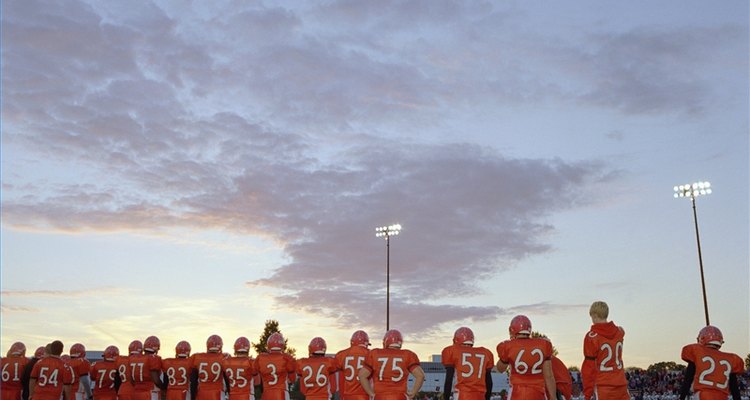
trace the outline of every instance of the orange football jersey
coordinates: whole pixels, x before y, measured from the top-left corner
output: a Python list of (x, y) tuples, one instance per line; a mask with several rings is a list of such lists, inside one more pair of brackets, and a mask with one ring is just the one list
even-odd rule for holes
[(583, 349), (585, 358), (594, 362), (593, 369), (589, 373), (588, 369), (582, 371), (584, 381), (589, 381), (597, 386), (627, 386), (627, 380), (625, 374), (622, 358), (624, 337), (624, 330), (610, 322), (606, 323), (594, 324), (585, 337)]
[(115, 380), (118, 373), (116, 363), (113, 361), (101, 360), (92, 364), (89, 371), (89, 375), (91, 380), (93, 395), (96, 400), (112, 400), (116, 399), (117, 395), (115, 388)]
[(254, 387), (253, 376), (256, 375), (254, 367), (254, 360), (249, 357), (246, 356), (242, 357), (231, 357), (223, 360), (222, 365), (225, 374), (229, 383), (229, 400), (249, 399), (254, 394)]
[(681, 357), (684, 361), (693, 363), (696, 367), (695, 374), (692, 384), (692, 391), (700, 394), (701, 399), (706, 398), (714, 391), (716, 395), (711, 397), (727, 399), (729, 392), (729, 378), (731, 373), (740, 374), (744, 373), (744, 363), (741, 357), (735, 354), (723, 352), (717, 349), (697, 343), (683, 346)]
[(442, 364), (447, 367), (453, 367), (455, 371), (456, 384), (454, 388), (454, 392), (463, 393), (486, 393), (486, 371), (494, 367), (495, 363), (493, 354), (487, 349), (483, 347), (476, 347), (454, 344), (443, 349), (441, 354)]
[(120, 356), (116, 359), (116, 363), (121, 383), (118, 389), (118, 400), (130, 400), (133, 392), (133, 383), (129, 377), (128, 370), (128, 364), (129, 356)]
[(497, 345), (497, 351), (499, 360), (503, 363), (509, 365), (511, 369), (510, 378), (510, 384), (513, 386), (526, 386), (542, 393), (546, 393), (546, 389), (543, 371), (543, 362), (551, 359), (552, 353), (552, 345), (550, 341), (542, 338), (519, 338), (505, 341)]
[[(18, 355), (16, 356), (2, 357), (0, 364), (2, 372), (2, 385), (0, 385), (0, 390), (3, 394), (2, 400), (12, 400), (18, 390), (18, 398), (20, 399), (23, 388), (21, 380), (22, 376), (27, 364), (29, 363), (29, 358)], [(6, 393), (9, 393), (13, 392), (14, 395), (6, 398)]]
[(373, 387), (377, 400), (379, 397), (402, 396), (407, 392), (408, 379), (410, 372), (420, 365), (419, 360), (416, 354), (409, 350), (388, 348), (384, 349), (380, 348), (371, 350), (365, 360), (364, 367), (372, 373)]
[(288, 383), (295, 380), (296, 360), (288, 354), (279, 352), (272, 353), (263, 353), (259, 354), (254, 363), (255, 370), (260, 375), (263, 387), (262, 400), (283, 400), (287, 398), (288, 394)]
[(332, 393), (330, 376), (337, 371), (334, 358), (328, 357), (310, 357), (297, 360), (296, 372), (300, 380), (300, 389), (307, 399), (319, 399), (326, 400), (330, 398)]
[(64, 385), (71, 385), (73, 380), (72, 371), (58, 356), (46, 356), (38, 361), (34, 366), (31, 373), (31, 379), (36, 379), (36, 384), (33, 396), (33, 400), (59, 400), (62, 395)]
[(369, 397), (360, 384), (358, 378), (358, 371), (364, 366), (364, 362), (370, 350), (365, 347), (356, 345), (340, 351), (335, 355), (336, 367), (340, 371), (339, 378), (339, 390), (342, 400), (346, 400), (350, 396), (365, 396)]
[(72, 390), (75, 394), (75, 392), (79, 391), (81, 377), (88, 376), (91, 365), (87, 359), (82, 357), (72, 358), (67, 364), (72, 368), (74, 376), (73, 377)]
[(224, 357), (223, 353), (213, 352), (208, 352), (204, 353), (199, 353), (195, 354), (191, 357), (192, 361), (191, 368), (196, 370), (198, 375), (198, 384), (196, 400), (212, 400), (217, 398), (216, 396), (221, 394), (223, 390), (224, 384), (222, 364)]

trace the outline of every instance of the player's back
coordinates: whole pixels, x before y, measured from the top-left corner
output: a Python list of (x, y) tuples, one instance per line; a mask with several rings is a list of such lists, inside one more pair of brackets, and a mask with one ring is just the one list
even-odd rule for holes
[(208, 352), (204, 353), (197, 353), (192, 356), (192, 369), (196, 369), (198, 376), (198, 390), (197, 395), (199, 400), (203, 397), (201, 393), (206, 393), (211, 392), (216, 393), (220, 393), (223, 389), (224, 382), (223, 377), (222, 362), (224, 358), (223, 354), (218, 352)]
[(188, 392), (190, 388), (190, 376), (192, 360), (188, 357), (163, 358), (161, 365), (162, 371), (166, 377), (167, 391), (166, 396), (167, 400), (186, 400)]
[(486, 393), (486, 372), (494, 366), (494, 356), (489, 350), (483, 347), (476, 347), (458, 344), (454, 344), (443, 349), (441, 358), (444, 366), (454, 368), (456, 380), (455, 391), (466, 393)]
[(118, 396), (118, 400), (129, 400), (131, 395), (133, 392), (133, 383), (129, 375), (128, 364), (129, 360), (129, 356), (118, 356), (116, 360), (116, 364), (121, 383), (117, 392)]
[(31, 374), (31, 378), (36, 380), (36, 385), (33, 396), (33, 400), (59, 400), (63, 392), (64, 385), (71, 385), (73, 380), (71, 369), (59, 357), (53, 356), (47, 356), (38, 361), (34, 366)]
[(79, 357), (70, 359), (67, 364), (73, 371), (74, 378), (72, 388), (73, 393), (77, 392), (81, 389), (80, 380), (82, 376), (88, 376), (91, 365), (87, 359), (83, 357)]
[(330, 375), (336, 371), (335, 360), (329, 357), (319, 356), (321, 357), (313, 357), (303, 358), (297, 361), (297, 367), (296, 371), (299, 376), (301, 392), (305, 395), (306, 399), (317, 399), (326, 400), (331, 397), (331, 384)]
[(729, 378), (731, 373), (740, 374), (744, 371), (744, 363), (741, 357), (735, 354), (723, 352), (715, 348), (697, 343), (694, 343), (683, 347), (681, 356), (683, 360), (694, 363), (696, 368), (692, 386), (693, 392), (701, 392), (701, 399), (713, 397), (726, 399), (729, 394)]
[(22, 375), (29, 362), (29, 359), (20, 355), (13, 355), (8, 357), (3, 357), (0, 363), (0, 367), (2, 371), (2, 385), (0, 385), (0, 392), (2, 392), (2, 400), (13, 400), (16, 395), (20, 399), (20, 393), (23, 389)]
[(498, 357), (503, 364), (507, 364), (511, 366), (510, 379), (511, 386), (525, 386), (532, 387), (543, 393), (546, 391), (543, 370), (543, 365), (546, 360), (549, 360), (552, 355), (552, 345), (550, 341), (540, 338), (517, 338), (501, 342), (497, 347)]
[(373, 383), (373, 389), (377, 398), (380, 394), (387, 396), (392, 395), (401, 396), (405, 394), (407, 390), (408, 379), (410, 371), (416, 366), (419, 366), (419, 360), (415, 353), (409, 350), (392, 348), (380, 348), (371, 350), (366, 359), (365, 366), (372, 371)]
[(363, 366), (366, 358), (370, 351), (364, 346), (354, 345), (338, 352), (335, 357), (336, 365), (337, 369), (340, 370), (339, 389), (342, 399), (345, 400), (350, 396), (365, 396), (369, 397), (362, 387), (358, 379), (358, 372)]
[(288, 381), (291, 375), (293, 379), (296, 367), (296, 362), (293, 357), (285, 353), (279, 352), (272, 352), (270, 353), (263, 353), (259, 354), (254, 363), (255, 369), (260, 376), (262, 381), (263, 389), (262, 399), (267, 400), (283, 398), (288, 390)]
[(255, 375), (253, 364), (254, 360), (247, 356), (238, 356), (225, 359), (222, 364), (223, 369), (228, 381), (229, 396), (230, 400), (249, 399), (254, 393), (254, 388), (253, 375)]
[(592, 329), (586, 336), (584, 342), (584, 353), (588, 358), (592, 354), (596, 354), (595, 359), (595, 365), (596, 373), (595, 384), (598, 386), (627, 386), (627, 380), (622, 359), (624, 338), (624, 330), (610, 322), (605, 324), (595, 324), (596, 330)]
[(127, 366), (127, 371), (128, 378), (132, 384), (134, 392), (150, 392), (153, 386), (153, 381), (151, 377), (150, 368), (151, 357), (149, 355), (141, 354), (130, 354)]
[(114, 361), (104, 360), (93, 363), (90, 368), (89, 374), (92, 384), (92, 390), (95, 400), (111, 400), (117, 397), (115, 386), (115, 382), (118, 373), (116, 364)]

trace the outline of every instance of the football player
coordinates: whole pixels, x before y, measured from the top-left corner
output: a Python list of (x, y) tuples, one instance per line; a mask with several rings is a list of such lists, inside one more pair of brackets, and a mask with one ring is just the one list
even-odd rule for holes
[(119, 350), (116, 346), (112, 345), (107, 347), (104, 351), (102, 360), (96, 362), (91, 365), (89, 376), (93, 379), (93, 394), (94, 400), (117, 400), (117, 389), (120, 384), (120, 377), (117, 368), (116, 362), (119, 356)]
[(365, 359), (369, 353), (369, 349), (370, 343), (368, 334), (362, 330), (357, 330), (352, 335), (350, 341), (350, 347), (340, 351), (335, 355), (336, 366), (339, 371), (341, 371), (339, 379), (339, 390), (340, 400), (369, 400), (369, 395), (366, 393), (357, 379), (358, 371), (363, 367)]
[(25, 366), (21, 380), (23, 387), (23, 395), (22, 393), (23, 400), (28, 400), (30, 391), (29, 384), (31, 373), (35, 364), (46, 355), (46, 350), (45, 346), (39, 346), (35, 351), (32, 357)]
[(89, 374), (91, 366), (90, 362), (86, 358), (86, 350), (84, 345), (80, 343), (76, 343), (71, 346), (69, 351), (70, 359), (67, 364), (73, 369), (74, 380), (71, 389), (74, 394), (76, 400), (90, 400), (92, 396)]
[(191, 367), (191, 390), (196, 400), (223, 400), (225, 381), (225, 375), (222, 369), (222, 364), (224, 357), (222, 352), (223, 342), (222, 338), (218, 335), (210, 335), (206, 341), (207, 352), (193, 355)]
[(555, 382), (551, 364), (552, 348), (551, 342), (547, 339), (531, 337), (532, 328), (531, 321), (524, 315), (517, 315), (511, 321), (509, 328), (510, 339), (499, 343), (496, 348), (498, 356), (497, 368), (499, 372), (503, 372), (510, 367), (510, 379), (511, 391), (510, 398), (537, 400), (554, 399), (556, 395)]
[[(420, 390), (425, 378), (424, 372), (421, 367), (417, 355), (410, 350), (402, 349), (403, 338), (398, 330), (393, 329), (386, 332), (384, 336), (382, 349), (372, 349), (366, 358), (363, 367), (357, 372), (360, 383), (365, 391), (376, 400), (403, 400), (405, 396), (409, 399), (413, 399)], [(408, 380), (410, 373), (415, 380), (411, 390), (407, 390)], [(372, 376), (372, 383), (369, 381)]]
[[(131, 400), (151, 400), (151, 395), (154, 385), (154, 381), (152, 377), (153, 372), (154, 357), (143, 352), (143, 343), (137, 340), (132, 342), (129, 348), (131, 349), (128, 360), (128, 378), (133, 387), (133, 391), (131, 395)], [(160, 373), (160, 362), (158, 367)]]
[(142, 355), (143, 347), (142, 342), (135, 340), (128, 345), (128, 354), (124, 356), (122, 355), (117, 358), (116, 364), (118, 369), (118, 373), (120, 377), (120, 385), (118, 389), (118, 400), (134, 400), (133, 396), (134, 390), (134, 383), (131, 376), (131, 369), (129, 365), (131, 357), (137, 357)]
[(691, 388), (694, 393), (694, 398), (702, 400), (726, 400), (729, 395), (735, 400), (741, 399), (737, 376), (744, 372), (744, 364), (742, 358), (736, 354), (719, 351), (724, 342), (722, 333), (717, 327), (709, 325), (700, 330), (696, 343), (690, 344), (683, 347), (681, 357), (688, 365), (684, 372), (684, 379), (680, 392), (680, 400), (685, 400)]
[[(495, 365), (493, 353), (484, 347), (474, 347), (474, 333), (469, 327), (460, 327), (455, 331), (452, 345), (444, 348), (441, 354), (442, 363), (446, 368), (444, 388), (444, 400), (450, 400), (451, 394), (455, 389), (454, 400), (490, 400), (493, 385), (491, 371)], [(456, 378), (456, 385), (453, 389), (454, 374)]]
[(559, 358), (553, 355), (551, 360), (552, 362), (552, 368), (555, 381), (558, 400), (570, 400), (572, 397), (572, 377), (568, 368)]
[(37, 362), (32, 369), (30, 381), (30, 399), (37, 400), (59, 400), (64, 394), (64, 399), (72, 399), (72, 393), (71, 386), (73, 379), (71, 369), (64, 362), (61, 357), (64, 346), (61, 341), (55, 340), (46, 346), (46, 356)]
[(329, 400), (332, 394), (330, 376), (337, 371), (334, 358), (326, 357), (327, 344), (324, 339), (320, 337), (314, 337), (308, 345), (308, 351), (309, 357), (298, 360), (297, 363), (296, 372), (300, 379), (300, 389), (306, 400)]
[(627, 388), (628, 384), (622, 359), (624, 335), (624, 329), (608, 320), (609, 309), (607, 303), (599, 300), (591, 304), (589, 313), (593, 324), (584, 339), (583, 351), (584, 357), (581, 373), (585, 400), (591, 399), (595, 395), (597, 399), (630, 400), (630, 395)]
[(179, 341), (175, 347), (175, 358), (167, 358), (162, 361), (162, 370), (165, 376), (164, 382), (167, 384), (166, 393), (166, 400), (190, 400), (190, 374), (192, 362), (190, 357), (191, 347), (187, 341)]
[(7, 353), (7, 356), (2, 358), (0, 362), (0, 367), (2, 371), (2, 383), (0, 386), (0, 398), (3, 400), (21, 400), (24, 388), (23, 373), (29, 361), (25, 356), (26, 350), (26, 346), (21, 342), (14, 342), (11, 346)]
[(158, 354), (160, 347), (160, 341), (158, 337), (154, 336), (148, 336), (144, 342), (144, 354), (149, 357), (148, 368), (152, 380), (154, 384), (151, 390), (151, 400), (161, 400), (161, 390), (166, 388), (166, 384), (161, 380), (162, 359)]
[(296, 360), (290, 355), (283, 352), (285, 345), (285, 340), (281, 333), (274, 331), (268, 338), (266, 342), (267, 353), (260, 353), (255, 360), (254, 367), (261, 379), (263, 390), (261, 397), (262, 400), (285, 400), (289, 398), (288, 383), (296, 381)]
[(250, 341), (245, 337), (240, 337), (235, 340), (234, 347), (234, 357), (227, 358), (223, 361), (222, 366), (228, 382), (229, 400), (254, 400), (254, 385), (253, 376), (256, 375), (254, 368), (254, 360), (249, 356), (250, 346)]

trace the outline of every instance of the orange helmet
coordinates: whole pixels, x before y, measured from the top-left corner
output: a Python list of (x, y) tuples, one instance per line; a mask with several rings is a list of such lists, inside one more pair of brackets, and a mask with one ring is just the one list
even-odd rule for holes
[(325, 355), (327, 349), (327, 345), (324, 339), (320, 337), (316, 337), (311, 340), (308, 346), (309, 355)]
[(473, 332), (470, 328), (466, 327), (460, 327), (455, 331), (453, 339), (453, 344), (459, 344), (472, 345), (473, 347), (474, 341), (474, 336)]
[(158, 337), (154, 336), (150, 336), (145, 339), (144, 344), (144, 350), (151, 353), (156, 353), (159, 351), (160, 347), (160, 341)]
[(356, 330), (352, 335), (349, 343), (353, 346), (355, 345), (365, 347), (370, 346), (369, 336), (365, 331), (361, 330)]
[(8, 352), (9, 355), (12, 355), (25, 356), (26, 351), (26, 347), (24, 343), (20, 342), (16, 342), (11, 345), (11, 346)]
[(383, 348), (401, 348), (403, 341), (402, 334), (397, 330), (393, 329), (386, 332), (384, 336), (383, 343)]
[(530, 335), (532, 330), (532, 326), (531, 322), (527, 316), (523, 315), (518, 315), (512, 319), (509, 328), (510, 335), (514, 337), (517, 335), (522, 334)]
[(283, 336), (280, 332), (274, 332), (269, 336), (267, 340), (266, 345), (268, 351), (282, 351), (285, 346), (285, 340)]
[(178, 342), (175, 348), (176, 357), (185, 358), (189, 357), (190, 356), (191, 348), (190, 344), (186, 341), (182, 341)]
[(86, 350), (84, 345), (80, 343), (76, 343), (71, 346), (71, 347), (69, 352), (71, 357), (74, 358), (78, 358), (85, 357), (86, 353)]
[(143, 351), (143, 346), (142, 342), (138, 340), (134, 340), (129, 344), (128, 349), (128, 353), (131, 354), (141, 354)]
[(713, 345), (719, 347), (721, 347), (724, 342), (722, 333), (718, 328), (714, 326), (708, 325), (701, 329), (698, 336), (697, 340), (700, 344), (705, 345)]
[(207, 347), (208, 352), (221, 352), (223, 347), (223, 342), (222, 338), (218, 335), (214, 334), (214, 335), (209, 336), (206, 343)]
[(34, 353), (34, 358), (40, 359), (41, 358), (45, 355), (46, 350), (44, 346), (41, 346), (37, 348)]
[(250, 347), (250, 340), (243, 336), (240, 337), (235, 340), (234, 345), (234, 350), (235, 354), (238, 353), (249, 353)]
[(110, 345), (104, 350), (103, 357), (105, 360), (114, 361), (119, 355), (119, 348), (113, 345)]

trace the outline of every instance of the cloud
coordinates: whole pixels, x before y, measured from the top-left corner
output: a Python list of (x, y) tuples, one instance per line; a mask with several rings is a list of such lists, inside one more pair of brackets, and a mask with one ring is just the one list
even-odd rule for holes
[(31, 307), (2, 304), (0, 307), (3, 313), (36, 313), (40, 311), (39, 309)]
[(7, 297), (48, 297), (69, 298), (73, 298), (93, 296), (97, 296), (103, 293), (111, 294), (122, 290), (115, 287), (101, 287), (97, 288), (78, 290), (5, 290), (0, 293), (0, 295)]
[[(653, 86), (664, 73), (664, 58), (652, 67), (622, 66), (616, 50), (632, 42), (634, 58), (649, 50), (637, 44), (662, 35), (600, 36), (592, 51), (527, 43), (513, 34), (506, 10), (491, 12), (487, 4), (446, 3), (422, 14), (427, 4), (400, 3), (402, 19), (418, 15), (420, 35), (410, 37), (401, 30), (386, 30), (393, 21), (379, 16), (367, 3), (329, 3), (334, 14), (363, 16), (352, 31), (335, 29), (322, 7), (311, 11), (250, 7), (234, 13), (217, 6), (205, 10), (160, 8), (150, 3), (120, 11), (117, 3), (89, 5), (79, 2), (32, 1), (11, 3), (3, 14), (3, 145), (8, 155), (3, 162), (15, 175), (4, 181), (3, 222), (12, 227), (66, 231), (157, 231), (170, 228), (213, 229), (269, 237), (279, 242), (290, 261), (249, 285), (276, 288), (278, 305), (320, 313), (345, 324), (375, 325), (380, 319), (371, 312), (371, 303), (383, 295), (385, 244), (374, 237), (374, 227), (400, 221), (405, 231), (391, 243), (393, 312), (407, 322), (405, 331), (427, 329), (456, 320), (487, 320), (509, 311), (491, 305), (451, 305), (451, 299), (478, 293), (481, 281), (515, 267), (521, 260), (553, 250), (548, 239), (554, 231), (550, 216), (585, 204), (588, 189), (607, 182), (609, 166), (595, 160), (571, 162), (558, 159), (509, 158), (493, 149), (460, 141), (421, 140), (418, 134), (473, 109), (519, 104), (557, 96), (635, 113), (668, 107), (674, 96), (659, 97)], [(641, 82), (646, 103), (613, 77), (640, 78), (649, 72), (662, 74)], [(89, 291), (8, 291), (3, 296), (85, 296)], [(703, 95), (702, 86), (681, 76), (663, 89), (687, 88), (679, 93)], [(556, 85), (559, 77), (574, 79), (574, 90)], [(673, 53), (678, 59), (692, 42), (680, 41)], [(589, 56), (585, 73), (573, 68), (582, 56)], [(449, 21), (458, 17), (445, 31), (432, 23)], [(543, 304), (529, 310), (543, 312), (553, 305)], [(253, 23), (266, 20), (271, 33)]]

